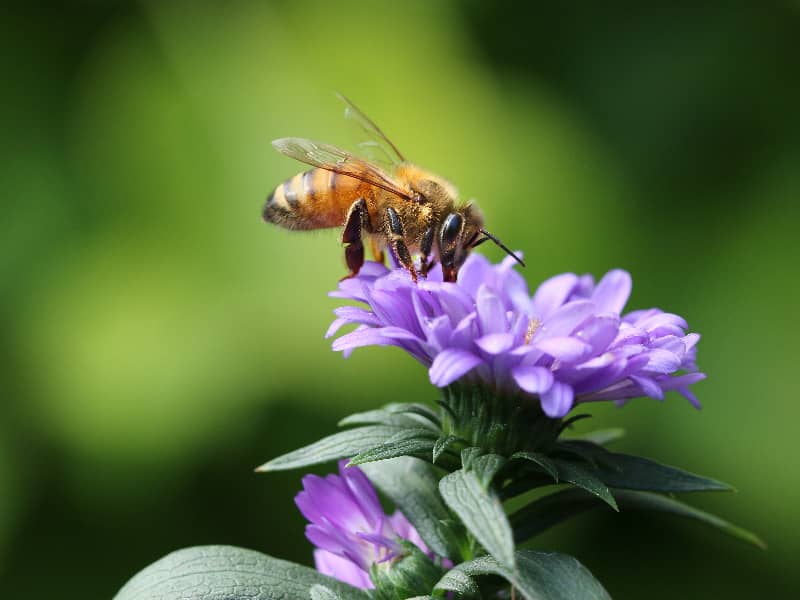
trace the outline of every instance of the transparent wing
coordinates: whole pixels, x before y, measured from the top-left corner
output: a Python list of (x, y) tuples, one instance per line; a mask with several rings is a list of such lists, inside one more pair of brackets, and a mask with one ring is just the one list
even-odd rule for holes
[(358, 179), (406, 199), (413, 200), (414, 198), (383, 170), (377, 166), (365, 160), (356, 157), (344, 150), (331, 145), (302, 138), (290, 138), (275, 139), (272, 144), (279, 152), (297, 160), (320, 168)]
[(345, 103), (345, 118), (353, 122), (368, 136), (368, 140), (359, 143), (359, 148), (369, 155), (377, 160), (391, 165), (395, 165), (405, 162), (405, 158), (378, 126), (347, 98), (343, 94), (337, 93), (338, 97)]

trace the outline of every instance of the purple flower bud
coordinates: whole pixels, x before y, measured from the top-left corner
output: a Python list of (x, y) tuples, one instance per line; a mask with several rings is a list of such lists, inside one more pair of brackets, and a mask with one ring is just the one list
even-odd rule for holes
[(316, 568), (322, 573), (363, 589), (374, 588), (369, 574), (372, 564), (387, 564), (399, 555), (401, 548), (399, 540), (409, 540), (426, 553), (430, 552), (415, 529), (399, 510), (390, 516), (385, 514), (372, 484), (358, 467), (345, 467), (347, 459), (339, 462), (339, 475), (333, 474), (323, 477), (308, 475), (302, 479), (303, 490), (296, 495), (295, 501), (302, 514), (310, 522), (306, 527), (306, 536), (317, 548), (314, 552)]
[(510, 256), (495, 266), (479, 254), (472, 254), (461, 268), (456, 284), (442, 282), (441, 269), (432, 270), (427, 280), (414, 284), (404, 269), (390, 270), (377, 263), (366, 263), (357, 277), (342, 281), (331, 296), (365, 303), (368, 309), (349, 306), (335, 309), (337, 317), (326, 334), (331, 338), (343, 325), (358, 324), (357, 328), (333, 341), (333, 349), (348, 355), (354, 348), (371, 345), (397, 345), (428, 367), (431, 383), (443, 388), (457, 381), (482, 384), (503, 394), (526, 394), (539, 399), (543, 410), (550, 417), (563, 418), (576, 403), (610, 399), (622, 404), (641, 395), (663, 400), (665, 391), (677, 390), (699, 409), (699, 403), (688, 387), (706, 377), (694, 365), (699, 334), (686, 333), (687, 323), (680, 317), (655, 308), (621, 314), (632, 289), (631, 275), (621, 269), (608, 272), (596, 285), (591, 275), (560, 274), (542, 283), (531, 297), (524, 278), (514, 270), (515, 260)]

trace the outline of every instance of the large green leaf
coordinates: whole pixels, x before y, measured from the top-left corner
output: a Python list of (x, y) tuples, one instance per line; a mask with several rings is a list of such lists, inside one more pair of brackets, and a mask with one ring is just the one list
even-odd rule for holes
[(304, 599), (310, 597), (312, 587), (318, 585), (323, 586), (342, 600), (367, 600), (367, 595), (363, 591), (326, 576), (312, 569), (249, 550), (230, 546), (199, 546), (176, 551), (151, 564), (128, 581), (115, 597), (115, 600), (285, 600), (289, 598)]
[[(498, 575), (506, 579), (528, 600), (610, 600), (610, 596), (603, 587), (577, 559), (567, 555), (526, 550), (516, 551), (517, 570), (511, 570), (502, 565), (491, 556), (484, 556), (459, 565), (445, 575), (437, 584), (436, 589), (459, 592), (464, 586), (464, 576), (471, 578), (482, 575)], [(459, 572), (457, 577), (454, 572)]]
[(328, 588), (324, 586), (318, 584), (310, 587), (310, 600), (342, 600), (339, 596)]
[(420, 459), (409, 457), (398, 457), (386, 461), (366, 464), (361, 467), (373, 483), (408, 519), (414, 526), (429, 548), (440, 557), (457, 558), (457, 552), (452, 542), (445, 537), (440, 523), (451, 517), (439, 494), (438, 479), (433, 467)]
[(597, 430), (576, 436), (565, 436), (560, 438), (567, 441), (576, 440), (582, 440), (602, 446), (606, 445), (624, 437), (626, 431), (622, 428), (610, 428)]
[(555, 464), (546, 455), (536, 452), (517, 452), (510, 456), (511, 460), (519, 459), (529, 461), (535, 464), (554, 479), (558, 483), (558, 470)]
[(493, 491), (484, 487), (475, 473), (458, 470), (444, 477), (439, 483), (440, 492), (445, 502), (458, 516), (466, 527), (491, 555), (495, 557), (504, 568), (514, 571), (514, 546), (513, 535), (501, 502)]
[(256, 469), (260, 472), (287, 470), (326, 462), (342, 458), (350, 458), (367, 449), (382, 444), (403, 429), (395, 426), (373, 425), (340, 432), (324, 438), (314, 443), (271, 460)]
[(356, 465), (398, 457), (422, 455), (431, 456), (438, 435), (430, 429), (422, 428), (413, 428), (411, 429), (403, 429), (381, 444), (363, 450), (351, 459), (350, 464)]
[(339, 422), (339, 426), (347, 426), (369, 424), (393, 425), (407, 427), (425, 427), (440, 432), (440, 420), (432, 409), (423, 405), (414, 403), (390, 403), (379, 409), (371, 410), (353, 414), (346, 417)]
[(612, 453), (602, 449), (596, 464), (595, 471), (598, 477), (610, 487), (636, 490), (675, 493), (698, 491), (732, 491), (732, 487), (720, 481), (691, 473), (672, 466), (664, 465), (642, 457), (618, 453)]
[(557, 467), (560, 480), (568, 482), (579, 487), (600, 498), (615, 510), (619, 510), (616, 502), (614, 498), (606, 485), (587, 468), (569, 461), (561, 459), (552, 459), (553, 464)]
[[(603, 506), (594, 498), (574, 489), (568, 489), (535, 500), (510, 516), (516, 542), (521, 543), (572, 517)], [(765, 544), (758, 536), (709, 513), (705, 512), (668, 497), (656, 493), (615, 489), (614, 494), (622, 510), (645, 510), (662, 512), (697, 520), (753, 545), (764, 548)]]

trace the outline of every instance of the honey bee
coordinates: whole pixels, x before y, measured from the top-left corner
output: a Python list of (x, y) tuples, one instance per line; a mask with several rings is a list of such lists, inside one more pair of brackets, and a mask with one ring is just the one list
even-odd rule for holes
[(345, 260), (350, 273), (342, 279), (356, 276), (364, 262), (364, 240), (368, 242), (376, 260), (383, 263), (383, 249), (387, 247), (416, 283), (419, 276), (412, 255), (421, 255), (420, 272), (425, 277), (438, 260), (442, 264), (444, 281), (453, 282), (471, 249), (488, 240), (492, 241), (524, 266), (524, 262), (507, 248), (498, 238), (484, 229), (483, 215), (475, 202), (461, 202), (453, 185), (444, 179), (407, 161), (385, 134), (351, 102), (340, 95), (346, 106), (345, 115), (357, 122), (370, 139), (368, 143), (374, 151), (382, 153), (387, 169), (378, 164), (378, 159), (367, 160), (331, 145), (300, 138), (281, 138), (271, 142), (278, 151), (315, 168), (296, 175), (278, 186), (268, 198), (263, 210), (263, 220), (291, 230), (311, 230), (321, 228), (342, 227), (341, 241), (345, 246)]

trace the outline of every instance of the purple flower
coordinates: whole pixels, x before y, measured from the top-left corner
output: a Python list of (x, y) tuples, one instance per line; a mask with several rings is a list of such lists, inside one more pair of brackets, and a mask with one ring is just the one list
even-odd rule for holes
[(655, 308), (621, 314), (633, 285), (627, 271), (611, 270), (596, 285), (591, 275), (560, 274), (546, 281), (530, 297), (525, 279), (513, 269), (515, 259), (508, 257), (496, 266), (480, 255), (472, 254), (461, 268), (456, 284), (442, 282), (440, 268), (431, 272), (427, 280), (414, 284), (403, 269), (390, 270), (377, 263), (366, 263), (357, 277), (342, 281), (331, 296), (364, 302), (368, 308), (345, 306), (335, 309), (337, 317), (325, 336), (332, 337), (345, 324), (359, 324), (357, 328), (333, 341), (333, 349), (349, 354), (354, 348), (371, 345), (398, 345), (429, 368), (430, 381), (441, 388), (460, 380), (486, 385), (504, 394), (526, 394), (540, 399), (543, 411), (550, 417), (563, 418), (576, 403), (609, 399), (621, 404), (640, 395), (662, 400), (666, 391), (677, 390), (699, 409), (699, 403), (688, 387), (706, 377), (697, 371), (695, 360), (698, 333), (686, 333), (687, 323), (679, 316)]
[(323, 477), (308, 475), (302, 479), (303, 490), (295, 496), (295, 501), (302, 514), (310, 522), (306, 527), (306, 536), (317, 548), (314, 552), (316, 568), (322, 573), (363, 589), (374, 588), (369, 574), (372, 564), (388, 563), (399, 555), (401, 548), (398, 540), (409, 540), (427, 554), (428, 549), (415, 529), (399, 510), (389, 517), (384, 513), (374, 488), (362, 471), (357, 467), (345, 467), (347, 459), (339, 462), (339, 475), (333, 474)]

